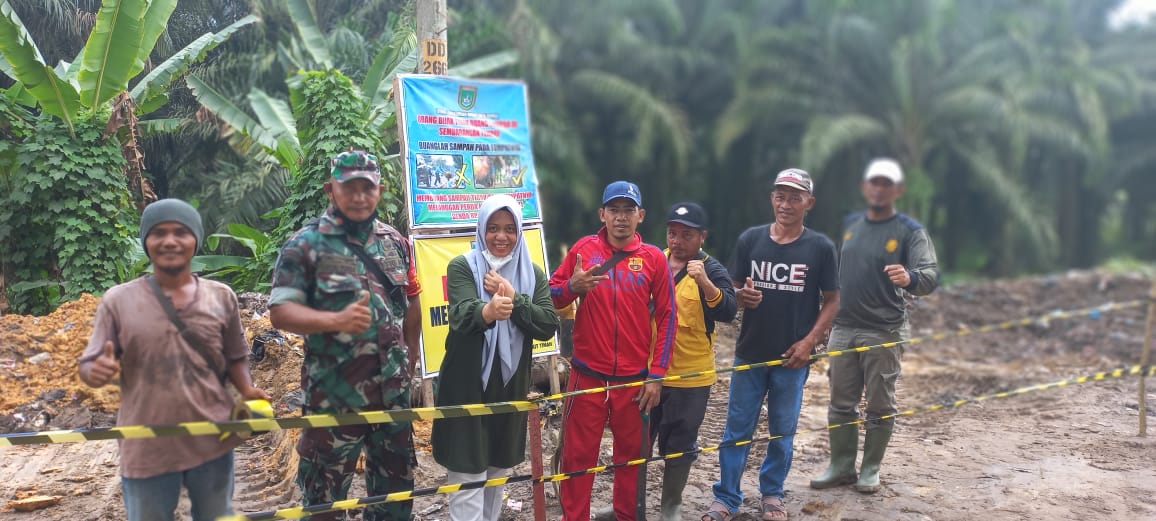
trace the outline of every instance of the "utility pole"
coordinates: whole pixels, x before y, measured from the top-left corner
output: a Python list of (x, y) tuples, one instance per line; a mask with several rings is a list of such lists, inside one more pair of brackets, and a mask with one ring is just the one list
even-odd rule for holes
[[(415, 0), (416, 33), (419, 41), (420, 53), (420, 59), (417, 72), (423, 74), (445, 75), (448, 69), (448, 48), (447, 11), (446, 0)], [(423, 406), (431, 407), (435, 404), (432, 379), (422, 379), (420, 398)], [(423, 368), (426, 373), (430, 372), (429, 368)], [(403, 124), (399, 117), (398, 126)]]
[[(417, 74), (446, 75), (448, 71), (448, 29), (446, 0), (415, 0), (416, 33), (419, 41), (420, 57)], [(538, 408), (530, 410), (529, 421), (532, 470), (535, 476), (543, 474), (541, 422)], [(546, 521), (545, 496), (543, 483), (539, 481), (533, 485), (533, 502), (534, 520), (539, 521)], [(433, 394), (432, 380), (425, 379), (422, 384), (421, 397), (426, 407), (433, 406), (435, 402)], [(558, 393), (558, 382), (556, 364), (551, 363), (552, 393)], [(399, 125), (403, 124), (399, 117)], [(551, 362), (556, 359), (552, 355)]]
[(418, 73), (422, 74), (445, 75), (448, 69), (448, 41), (446, 0), (416, 0), (416, 15), (417, 35), (420, 47), (420, 58)]

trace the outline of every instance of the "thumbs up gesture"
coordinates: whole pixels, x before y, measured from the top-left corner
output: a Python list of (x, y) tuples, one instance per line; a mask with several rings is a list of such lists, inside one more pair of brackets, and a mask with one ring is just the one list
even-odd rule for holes
[(747, 277), (744, 285), (736, 289), (736, 295), (739, 305), (748, 308), (754, 308), (759, 306), (763, 298), (763, 294), (761, 290), (755, 287), (751, 277)]
[(604, 274), (597, 274), (600, 265), (594, 265), (587, 269), (583, 269), (582, 264), (582, 256), (577, 253), (574, 269), (571, 277), (569, 281), (570, 290), (575, 293), (583, 294), (591, 290), (598, 285), (599, 282), (609, 279), (609, 276)]
[(338, 332), (351, 334), (359, 334), (363, 333), (369, 329), (371, 322), (371, 312), (369, 306), (369, 300), (370, 296), (369, 292), (363, 290), (359, 299), (338, 312), (336, 316), (336, 329)]
[(499, 293), (499, 285), (504, 282), (509, 286), (509, 282), (495, 270), (492, 269), (486, 273), (483, 278), (483, 289), (492, 296)]
[(489, 323), (499, 320), (505, 320), (510, 318), (514, 307), (513, 302), (514, 291), (508, 282), (502, 281), (499, 285), (497, 293), (491, 299), (483, 308), (483, 318)]
[(103, 346), (101, 355), (92, 360), (91, 364), (88, 369), (88, 375), (87, 382), (94, 387), (100, 387), (109, 383), (120, 370), (120, 365), (115, 356), (115, 348), (114, 343), (110, 340), (106, 340)]

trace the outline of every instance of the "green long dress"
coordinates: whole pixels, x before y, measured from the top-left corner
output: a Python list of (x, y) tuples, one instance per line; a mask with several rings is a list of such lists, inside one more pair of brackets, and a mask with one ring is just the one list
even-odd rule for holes
[[(464, 256), (458, 256), (449, 263), (447, 270), (447, 285), (449, 305), (449, 327), (444, 358), (440, 370), (436, 405), (443, 406), (525, 400), (530, 386), (530, 363), (533, 340), (551, 339), (557, 330), (559, 320), (550, 298), (548, 280), (543, 270), (535, 265), (535, 286), (533, 296), (518, 293), (514, 300), (514, 310), (510, 319), (525, 335), (521, 359), (509, 383), (502, 386), (501, 363), (495, 359), (486, 390), (482, 390), (481, 379), (482, 355), (485, 331), (490, 327), (482, 317), (483, 302), (479, 296), (471, 269)], [(527, 412), (440, 419), (434, 420), (431, 441), (435, 460), (450, 471), (465, 473), (483, 473), (488, 467), (511, 468), (525, 460)]]

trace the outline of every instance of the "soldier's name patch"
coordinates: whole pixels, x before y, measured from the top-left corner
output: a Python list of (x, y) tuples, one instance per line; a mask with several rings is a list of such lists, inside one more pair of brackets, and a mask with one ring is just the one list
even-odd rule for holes
[(359, 272), (356, 258), (352, 256), (347, 256), (329, 252), (324, 252), (319, 254), (317, 262), (317, 274), (324, 274), (356, 275)]
[(406, 264), (396, 248), (384, 248), (383, 255), (376, 258), (380, 266), (384, 272), (389, 278), (391, 283), (397, 286), (404, 286), (408, 284)]

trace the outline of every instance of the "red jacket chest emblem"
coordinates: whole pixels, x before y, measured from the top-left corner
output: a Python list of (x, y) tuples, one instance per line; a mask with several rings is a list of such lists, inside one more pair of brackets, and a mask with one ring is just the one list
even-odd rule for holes
[(644, 265), (643, 258), (636, 256), (628, 258), (628, 268), (632, 271), (638, 272), (643, 270)]

